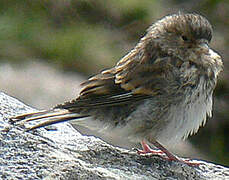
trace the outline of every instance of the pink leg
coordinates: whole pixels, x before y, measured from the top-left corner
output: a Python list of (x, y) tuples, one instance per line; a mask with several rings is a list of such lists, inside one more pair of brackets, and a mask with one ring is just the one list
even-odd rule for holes
[(152, 142), (152, 144), (163, 152), (168, 158), (165, 158), (171, 161), (179, 161), (191, 166), (197, 166), (201, 164), (199, 163), (191, 162), (188, 160), (183, 160), (179, 159), (174, 155), (171, 153), (164, 147), (159, 143), (159, 142), (156, 141)]
[[(149, 153), (155, 155), (159, 155), (161, 157), (170, 161), (178, 161), (186, 164), (192, 166), (198, 166), (201, 164), (199, 163), (191, 162), (188, 160), (183, 160), (179, 159), (174, 155), (171, 153), (164, 147), (158, 142), (156, 141), (151, 142), (154, 146), (158, 148), (160, 150), (152, 150), (143, 140), (141, 143), (143, 150), (138, 150), (138, 152), (137, 153), (141, 155), (142, 154), (147, 154)], [(164, 155), (168, 156), (166, 157), (162, 156)]]
[(159, 155), (164, 154), (162, 151), (158, 150), (154, 150), (149, 147), (143, 140), (141, 143), (143, 150), (138, 150), (138, 152), (136, 153), (141, 154), (146, 154), (151, 153), (149, 154)]

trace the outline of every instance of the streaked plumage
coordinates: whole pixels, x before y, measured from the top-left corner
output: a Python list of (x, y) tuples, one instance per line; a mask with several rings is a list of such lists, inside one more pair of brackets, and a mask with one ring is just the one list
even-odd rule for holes
[(69, 102), (58, 105), (52, 109), (47, 111), (31, 114), (23, 115), (13, 118), (14, 121), (20, 121), (25, 122), (39, 120), (38, 125), (30, 128), (29, 130), (59, 122), (71, 120), (73, 124), (77, 124), (99, 132), (104, 135), (110, 135), (117, 136), (124, 140), (138, 142), (145, 141), (153, 144), (158, 141), (164, 144), (187, 138), (189, 134), (196, 133), (200, 125), (205, 123), (207, 116), (211, 117), (212, 105), (212, 94), (216, 85), (217, 77), (222, 68), (222, 64), (221, 57), (215, 52), (209, 48), (208, 44), (211, 40), (212, 36), (212, 28), (209, 22), (202, 16), (195, 14), (184, 14), (180, 13), (165, 17), (153, 24), (134, 49), (125, 56), (112, 68), (92, 77), (82, 84), (82, 90), (77, 98)]

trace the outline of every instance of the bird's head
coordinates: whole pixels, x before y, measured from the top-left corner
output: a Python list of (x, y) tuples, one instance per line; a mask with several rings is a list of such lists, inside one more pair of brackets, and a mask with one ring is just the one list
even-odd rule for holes
[(156, 48), (159, 53), (158, 56), (171, 56), (179, 59), (183, 61), (191, 61), (196, 64), (207, 66), (214, 64), (217, 66), (222, 66), (222, 61), (220, 56), (215, 52), (209, 48), (209, 44), (212, 38), (212, 27), (208, 20), (204, 17), (200, 15), (190, 13), (186, 14), (182, 13), (175, 14), (166, 16), (150, 26), (145, 37), (141, 38), (144, 45), (145, 43), (145, 49), (149, 52), (155, 52), (154, 48)]
[(211, 41), (212, 35), (212, 27), (206, 18), (197, 14), (186, 14), (180, 13), (166, 16), (152, 25), (148, 30), (144, 40), (151, 42), (157, 46), (165, 53), (169, 55), (177, 56), (181, 56), (183, 60), (184, 53), (185, 55), (189, 49), (197, 48), (203, 44), (207, 44)]

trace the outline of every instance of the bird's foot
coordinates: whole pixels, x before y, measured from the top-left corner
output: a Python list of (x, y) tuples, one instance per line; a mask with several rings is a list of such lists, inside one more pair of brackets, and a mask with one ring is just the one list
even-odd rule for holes
[(189, 159), (184, 160), (176, 157), (175, 155), (171, 154), (169, 158), (167, 154), (167, 158), (166, 156), (159, 156), (166, 160), (171, 161), (175, 161), (180, 162), (186, 164), (190, 166), (198, 166), (202, 163), (194, 162), (193, 162)]
[(147, 145), (143, 140), (141, 143), (143, 150), (139, 150), (138, 148), (137, 153), (140, 155), (150, 154), (155, 155), (160, 155), (165, 154), (160, 150), (154, 150), (149, 147), (149, 145)]
[(143, 154), (147, 154), (149, 153), (153, 155), (158, 155), (164, 159), (168, 160), (169, 161), (174, 161), (181, 162), (190, 166), (199, 166), (200, 164), (201, 163), (195, 162), (191, 162), (193, 161), (186, 159), (188, 160), (183, 160), (178, 158), (174, 155), (171, 153), (159, 143), (156, 141), (152, 143), (154, 145), (159, 149), (161, 150), (152, 150), (143, 140), (141, 143), (143, 150), (138, 150), (138, 152), (137, 153), (141, 155)]

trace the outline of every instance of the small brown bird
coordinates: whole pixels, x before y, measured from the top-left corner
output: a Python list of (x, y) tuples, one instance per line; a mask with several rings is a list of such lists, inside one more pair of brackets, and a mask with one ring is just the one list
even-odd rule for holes
[[(28, 130), (34, 129), (61, 122), (73, 120), (72, 123), (94, 130), (104, 135), (117, 137), (125, 141), (142, 143), (143, 151), (139, 151), (140, 154), (149, 152), (158, 154), (162, 153), (167, 156), (169, 160), (178, 160), (178, 158), (165, 149), (160, 143), (164, 144), (173, 143), (197, 132), (200, 126), (205, 124), (207, 116), (211, 117), (212, 107), (212, 97), (213, 91), (216, 85), (217, 77), (223, 66), (221, 58), (216, 52), (209, 48), (209, 43), (212, 37), (212, 27), (206, 18), (197, 14), (189, 14), (179, 13), (166, 16), (153, 24), (148, 29), (146, 34), (135, 47), (112, 68), (104, 71), (92, 77), (82, 84), (83, 87), (78, 97), (71, 101), (56, 106), (50, 110), (30, 114), (26, 114), (12, 118), (13, 122), (18, 121), (26, 122), (38, 120), (38, 124), (29, 128)], [(153, 145), (160, 150), (160, 152), (150, 149), (146, 143)], [(184, 161), (189, 165), (193, 163)]]

